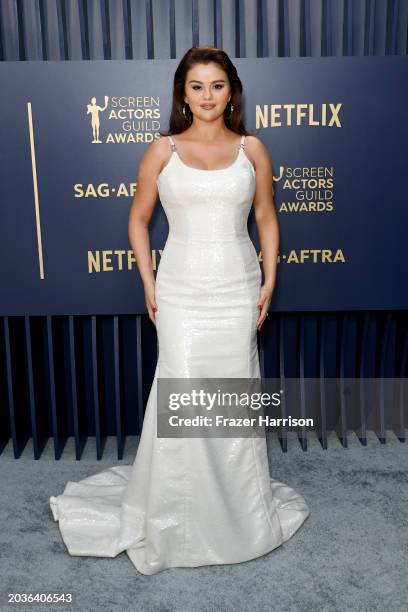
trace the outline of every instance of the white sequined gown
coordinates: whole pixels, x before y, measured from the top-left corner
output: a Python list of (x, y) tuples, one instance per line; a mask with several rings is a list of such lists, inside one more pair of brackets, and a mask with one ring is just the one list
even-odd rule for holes
[(245, 142), (243, 136), (235, 161), (228, 167), (217, 170), (203, 170), (189, 166), (179, 156), (174, 139), (170, 138), (171, 158), (158, 177), (159, 196), (169, 222), (169, 233), (158, 269), (156, 281), (158, 361), (148, 401), (139, 445), (133, 465), (118, 465), (77, 482), (67, 482), (63, 494), (49, 498), (54, 520), (58, 521), (62, 536), (70, 555), (114, 557), (125, 550), (138, 572), (153, 574), (167, 568), (239, 563), (263, 555), (279, 546), (293, 535), (309, 515), (309, 509), (303, 497), (288, 486), (270, 477), (265, 438), (157, 438), (156, 433), (156, 379), (201, 377), (240, 378), (260, 377), (256, 324), (261, 272), (255, 249), (247, 233), (247, 221), (255, 192), (256, 176), (254, 168), (244, 151)]

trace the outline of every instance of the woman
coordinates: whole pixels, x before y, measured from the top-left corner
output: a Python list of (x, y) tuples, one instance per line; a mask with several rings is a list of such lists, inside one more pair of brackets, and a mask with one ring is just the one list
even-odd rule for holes
[[(158, 332), (159, 355), (136, 457), (133, 466), (117, 466), (76, 483), (69, 482), (63, 494), (50, 499), (54, 519), (58, 521), (70, 555), (114, 556), (125, 550), (136, 568), (143, 574), (152, 574), (170, 567), (188, 567), (241, 562), (263, 555), (288, 540), (310, 514), (305, 500), (291, 488), (270, 478), (265, 437), (211, 438), (156, 437), (157, 378), (260, 378), (257, 333), (267, 316), (275, 281), (279, 231), (273, 203), (272, 171), (269, 157), (263, 144), (245, 130), (242, 120), (242, 86), (231, 60), (222, 50), (211, 47), (193, 47), (184, 56), (175, 73), (169, 136), (158, 139), (148, 147), (140, 163), (136, 195), (129, 215), (129, 238), (143, 282), (148, 313)], [(159, 194), (169, 222), (169, 233), (155, 280), (153, 276), (148, 226)], [(247, 231), (247, 219), (253, 202), (264, 262), (264, 284), (256, 253)]]

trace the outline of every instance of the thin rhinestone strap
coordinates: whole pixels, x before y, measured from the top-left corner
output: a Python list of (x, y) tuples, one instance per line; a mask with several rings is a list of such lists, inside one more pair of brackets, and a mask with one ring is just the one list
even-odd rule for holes
[(241, 138), (240, 146), (243, 150), (245, 146), (245, 144), (244, 139), (245, 141), (245, 135), (242, 135)]
[(174, 141), (171, 136), (168, 136), (169, 139), (171, 144), (171, 149), (173, 153), (176, 149), (176, 147)]

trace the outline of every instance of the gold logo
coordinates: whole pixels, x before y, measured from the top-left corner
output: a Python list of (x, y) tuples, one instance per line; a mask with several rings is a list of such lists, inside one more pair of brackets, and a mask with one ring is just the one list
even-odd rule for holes
[(91, 113), (91, 121), (93, 138), (92, 143), (103, 143), (99, 138), (99, 130), (100, 126), (99, 113), (105, 111), (107, 108), (109, 97), (105, 95), (105, 106), (103, 107), (99, 106), (96, 102), (96, 97), (92, 97), (91, 103), (87, 105), (87, 115)]

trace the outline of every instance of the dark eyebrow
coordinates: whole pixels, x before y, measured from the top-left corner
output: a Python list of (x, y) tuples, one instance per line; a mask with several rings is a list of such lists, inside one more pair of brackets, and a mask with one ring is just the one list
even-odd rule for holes
[[(202, 82), (198, 80), (193, 79), (187, 82), (190, 83), (195, 82), (201, 84), (202, 84)], [(212, 82), (213, 83), (220, 82), (225, 83), (226, 81), (222, 79), (219, 79)]]

